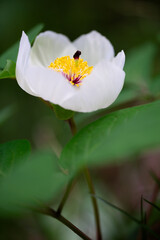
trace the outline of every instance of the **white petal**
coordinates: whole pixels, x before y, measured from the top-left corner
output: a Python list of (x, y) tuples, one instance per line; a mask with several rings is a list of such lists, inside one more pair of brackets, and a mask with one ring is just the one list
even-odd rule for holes
[(115, 101), (119, 94), (123, 86), (124, 82), (125, 74), (123, 70), (122, 70), (114, 64), (110, 62), (104, 60), (97, 65), (89, 76), (83, 79), (83, 81), (82, 85), (78, 88), (74, 86), (72, 87), (76, 88), (77, 92), (71, 97), (67, 100), (61, 104), (62, 107), (76, 111), (81, 112), (89, 112), (108, 107), (110, 105)]
[(75, 89), (61, 73), (55, 72), (55, 71), (51, 69), (38, 66), (30, 66), (27, 71), (26, 76), (28, 82), (32, 89), (34, 89), (39, 97), (40, 97), (55, 104), (61, 105), (62, 102), (67, 101), (67, 99), (71, 98), (75, 91)]
[(125, 61), (125, 55), (123, 49), (122, 51), (118, 53), (116, 57), (113, 58), (112, 62), (114, 63), (122, 69), (123, 69)]
[(67, 46), (63, 51), (61, 55), (61, 57), (64, 56), (70, 56), (70, 58), (73, 58), (74, 53), (77, 51), (77, 48), (72, 44), (68, 45)]
[(16, 78), (18, 83), (23, 90), (32, 95), (36, 95), (36, 94), (31, 88), (28, 84), (26, 78), (26, 70), (28, 66), (29, 57), (30, 53), (30, 49), (31, 49), (29, 40), (26, 34), (23, 31), (22, 36), (20, 42), (19, 50), (16, 65)]
[(89, 33), (81, 36), (74, 41), (73, 43), (77, 48), (78, 51), (79, 49), (82, 53), (82, 58), (87, 61), (90, 66), (94, 66), (100, 61), (103, 59), (110, 60), (114, 57), (114, 50), (112, 45), (108, 39), (99, 33), (95, 31), (93, 31)]
[[(58, 57), (62, 57), (65, 50), (69, 48), (70, 49), (72, 45), (69, 39), (64, 35), (60, 34), (50, 31), (46, 31), (46, 32), (39, 34), (36, 38), (31, 51), (31, 60), (32, 64), (44, 66), (46, 67)], [(71, 53), (74, 54), (74, 53), (75, 52)]]

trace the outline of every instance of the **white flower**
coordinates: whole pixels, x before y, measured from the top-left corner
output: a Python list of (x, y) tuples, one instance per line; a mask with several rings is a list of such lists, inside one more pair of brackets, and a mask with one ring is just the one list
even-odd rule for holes
[[(37, 36), (32, 47), (30, 45), (28, 38), (24, 32), (22, 33), (16, 66), (16, 74), (17, 82), (23, 90), (30, 94), (41, 98), (52, 103), (57, 104), (66, 109), (81, 112), (89, 112), (108, 107), (113, 103), (119, 94), (123, 86), (125, 75), (123, 68), (125, 60), (124, 52), (122, 51), (114, 58), (114, 48), (109, 41), (99, 33), (95, 31), (89, 33), (81, 36), (72, 42), (64, 35), (49, 31), (47, 31)], [(81, 58), (79, 58), (80, 53), (79, 51), (74, 59), (73, 56), (77, 50), (81, 51)], [(79, 81), (75, 80), (79, 78)]]

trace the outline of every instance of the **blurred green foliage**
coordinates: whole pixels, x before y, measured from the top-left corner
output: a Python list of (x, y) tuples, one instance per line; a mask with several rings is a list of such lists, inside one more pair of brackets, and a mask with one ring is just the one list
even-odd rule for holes
[(26, 140), (14, 140), (16, 141), (12, 141), (4, 143), (0, 145), (0, 175), (5, 176), (7, 172), (11, 171), (24, 157), (28, 156), (31, 150), (30, 143)]
[(65, 185), (67, 181), (67, 176), (62, 173), (58, 165), (57, 157), (50, 151), (41, 152), (33, 155), (29, 156), (28, 152), (30, 149), (27, 141), (19, 140), (5, 143), (0, 145), (0, 164), (1, 168), (0, 170), (1, 174), (0, 189), (0, 215), (5, 216), (16, 215), (28, 210), (29, 208), (38, 210), (40, 206), (41, 206), (48, 201), (53, 199), (56, 195)]
[[(15, 44), (5, 51), (0, 57), (0, 67), (7, 71), (9, 75), (7, 77), (7, 72), (5, 76), (4, 73), (1, 77), (2, 72), (0, 72), (0, 78), (10, 78), (15, 77), (15, 70), (14, 72), (15, 65), (12, 64), (16, 63), (17, 56), (19, 47), (19, 39)], [(43, 28), (43, 24), (38, 24), (30, 30), (27, 34), (31, 43), (32, 43), (35, 38), (38, 34)], [(6, 59), (7, 61), (7, 65), (6, 63)], [(6, 67), (7, 68), (3, 68), (5, 67), (6, 64)]]
[(5, 123), (12, 115), (13, 117), (13, 115), (15, 112), (15, 106), (13, 105), (11, 105), (6, 107), (2, 109), (1, 108), (0, 115), (0, 126), (4, 124), (2, 123)]
[(6, 66), (5, 67), (0, 73), (0, 79), (9, 78), (15, 78), (15, 69), (16, 65), (15, 62), (11, 61), (12, 60), (7, 60), (6, 62)]

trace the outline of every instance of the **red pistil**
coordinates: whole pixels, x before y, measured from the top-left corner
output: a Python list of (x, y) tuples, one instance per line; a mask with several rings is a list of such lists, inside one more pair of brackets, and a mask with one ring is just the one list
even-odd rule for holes
[(80, 55), (81, 55), (81, 51), (78, 50), (78, 52), (77, 50), (73, 56), (74, 59), (77, 60), (78, 60)]

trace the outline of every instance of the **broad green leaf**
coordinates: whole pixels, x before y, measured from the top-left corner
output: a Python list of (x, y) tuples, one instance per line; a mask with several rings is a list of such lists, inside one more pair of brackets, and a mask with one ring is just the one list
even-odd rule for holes
[(52, 104), (54, 112), (55, 112), (57, 118), (61, 120), (67, 120), (71, 118), (74, 114), (74, 112), (70, 110), (65, 109), (61, 107), (58, 105)]
[(126, 157), (130, 157), (134, 154), (136, 154), (149, 148), (160, 146), (160, 100), (152, 103), (130, 108), (117, 111), (107, 115), (92, 123), (80, 130), (78, 134), (74, 136), (71, 140), (65, 147), (62, 152), (61, 157), (61, 162), (64, 169), (68, 169), (69, 173), (73, 174), (82, 167), (86, 164), (94, 164), (99, 165), (103, 163), (108, 164), (115, 164), (120, 163), (125, 160)]
[(135, 84), (142, 87), (147, 84), (147, 83), (150, 79), (152, 71), (153, 66), (153, 62), (157, 48), (156, 45), (155, 45), (151, 43), (146, 43), (141, 46), (131, 50), (126, 57), (127, 60), (126, 61), (124, 69), (126, 73), (126, 75), (125, 82)]
[(29, 210), (29, 209), (33, 209), (38, 208), (45, 205), (54, 198), (59, 191), (64, 187), (68, 179), (66, 175), (61, 172), (58, 165), (57, 158), (52, 152), (46, 151), (48, 152), (42, 152), (34, 154), (28, 159), (28, 158), (20, 162), (20, 164), (16, 166), (16, 168), (10, 172), (3, 178), (1, 178), (0, 185), (0, 215), (2, 216), (15, 215), (23, 213)]
[[(19, 46), (19, 41), (18, 41), (13, 45), (6, 51), (0, 56), (0, 66), (3, 70), (4, 66), (5, 68), (6, 62), (9, 58), (11, 61), (16, 62), (17, 55)], [(28, 32), (27, 33), (28, 36), (30, 40), (30, 42), (33, 42), (34, 39), (37, 35), (42, 29), (44, 25), (43, 24), (39, 24), (37, 25)]]
[(8, 106), (3, 109), (0, 110), (0, 126), (7, 120), (12, 116), (15, 111), (15, 106), (13, 105), (9, 106)]
[(13, 141), (8, 142), (1, 144), (0, 145), (0, 175), (4, 176), (7, 172), (15, 167), (25, 156), (29, 155), (31, 148), (30, 143), (26, 140), (15, 140)]
[(5, 67), (0, 73), (0, 79), (9, 78), (15, 78), (15, 69), (16, 65), (13, 61), (9, 60), (8, 59)]

